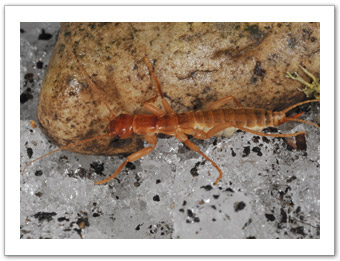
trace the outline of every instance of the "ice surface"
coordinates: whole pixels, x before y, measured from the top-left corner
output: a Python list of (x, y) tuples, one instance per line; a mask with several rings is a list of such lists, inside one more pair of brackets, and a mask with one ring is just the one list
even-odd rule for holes
[[(224, 176), (218, 186), (212, 185), (218, 174), (209, 162), (204, 161), (201, 156), (191, 151), (174, 138), (160, 139), (154, 152), (130, 165), (114, 180), (105, 185), (94, 186), (92, 182), (112, 173), (124, 159), (120, 157), (88, 156), (65, 151), (56, 153), (32, 164), (21, 178), (21, 238), (319, 238), (320, 215), (319, 144), (319, 130), (304, 124), (286, 124), (279, 129), (284, 133), (305, 130), (309, 133), (306, 138), (307, 151), (290, 150), (283, 139), (258, 137), (241, 131), (228, 138), (213, 138), (205, 141), (193, 140), (201, 149), (221, 167)], [(42, 133), (39, 128), (33, 129), (29, 123), (32, 119), (37, 121), (37, 100), (42, 79), (55, 42), (59, 26), (55, 23), (23, 23), (21, 35), (21, 91), (28, 100), (21, 104), (21, 169), (29, 161), (56, 148)], [(305, 106), (312, 109), (304, 116), (310, 120), (318, 120), (318, 105)], [(43, 32), (53, 35), (49, 40), (38, 40), (38, 36)], [(42, 69), (37, 67), (37, 61), (43, 61)], [(30, 147), (33, 153), (30, 158)], [(99, 169), (102, 163), (104, 170)]]

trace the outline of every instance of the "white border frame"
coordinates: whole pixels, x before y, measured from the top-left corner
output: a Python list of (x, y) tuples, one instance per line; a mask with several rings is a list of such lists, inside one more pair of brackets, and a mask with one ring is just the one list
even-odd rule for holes
[[(6, 137), (5, 144), (5, 255), (11, 255), (187, 255), (334, 255), (334, 77), (334, 6), (5, 6), (5, 133)], [(323, 88), (321, 104), (321, 171), (320, 175), (321, 189), (321, 238), (313, 240), (233, 240), (229, 239), (209, 240), (121, 240), (117, 239), (113, 240), (20, 240), (19, 226), (20, 222), (20, 169), (19, 164), (20, 142), (20, 108), (18, 100), (20, 95), (20, 22), (37, 22), (37, 18), (41, 22), (103, 21), (146, 22), (156, 21), (179, 22), (193, 22), (197, 21), (214, 22), (218, 21), (223, 22), (321, 22), (321, 74)]]

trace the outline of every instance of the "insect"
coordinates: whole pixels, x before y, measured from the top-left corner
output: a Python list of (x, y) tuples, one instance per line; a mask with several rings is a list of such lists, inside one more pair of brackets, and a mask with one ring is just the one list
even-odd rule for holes
[[(232, 96), (226, 96), (212, 103), (206, 111), (191, 111), (179, 114), (175, 113), (168, 102), (164, 97), (160, 84), (153, 69), (153, 67), (148, 58), (144, 57), (144, 61), (149, 71), (151, 77), (156, 87), (157, 95), (145, 102), (143, 107), (152, 114), (135, 114), (137, 115), (126, 114), (114, 115), (109, 106), (105, 103), (106, 107), (110, 110), (112, 117), (106, 129), (106, 134), (98, 136), (71, 144), (50, 152), (28, 163), (23, 169), (22, 175), (27, 167), (33, 163), (60, 150), (64, 150), (77, 145), (108, 136), (117, 139), (125, 139), (129, 138), (134, 134), (143, 135), (145, 140), (152, 145), (143, 149), (128, 156), (122, 164), (117, 168), (113, 174), (102, 180), (93, 183), (97, 185), (106, 183), (117, 176), (121, 172), (128, 162), (133, 162), (145, 156), (153, 151), (157, 144), (157, 134), (161, 133), (175, 137), (192, 150), (198, 153), (215, 167), (219, 174), (214, 183), (216, 186), (224, 174), (217, 164), (199, 149), (193, 142), (189, 140), (187, 134), (199, 139), (207, 139), (214, 136), (223, 135), (230, 135), (237, 129), (257, 135), (261, 136), (282, 137), (292, 137), (307, 134), (303, 131), (286, 134), (282, 134), (264, 133), (260, 131), (268, 127), (276, 127), (286, 122), (293, 121), (309, 124), (319, 128), (315, 123), (299, 119), (303, 112), (287, 117), (286, 113), (295, 108), (306, 103), (319, 102), (319, 100), (309, 100), (298, 103), (283, 110), (278, 112), (251, 108), (245, 108)], [(99, 92), (97, 88), (85, 70), (81, 65), (74, 53), (72, 53), (82, 73), (89, 83), (93, 91), (98, 94)], [(164, 110), (163, 110), (153, 104), (154, 101), (160, 97)], [(221, 108), (226, 104), (233, 101), (237, 106), (234, 108)]]

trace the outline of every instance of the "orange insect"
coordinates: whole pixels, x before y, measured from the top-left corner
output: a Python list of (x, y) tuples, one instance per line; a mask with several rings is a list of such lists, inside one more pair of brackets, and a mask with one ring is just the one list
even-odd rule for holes
[[(156, 86), (157, 90), (156, 96), (144, 103), (143, 107), (151, 113), (150, 115), (140, 114), (133, 115), (127, 114), (122, 114), (116, 117), (105, 102), (105, 104), (112, 114), (112, 118), (107, 127), (107, 134), (98, 136), (65, 146), (44, 155), (28, 163), (22, 172), (32, 163), (56, 152), (62, 150), (87, 142), (109, 136), (119, 139), (126, 139), (132, 136), (132, 134), (143, 135), (151, 145), (136, 152), (127, 157), (125, 161), (120, 165), (112, 175), (103, 180), (97, 181), (93, 184), (103, 184), (115, 178), (122, 170), (128, 162), (132, 162), (141, 158), (152, 152), (157, 144), (157, 139), (156, 134), (161, 133), (175, 137), (191, 149), (197, 152), (214, 166), (220, 174), (214, 184), (216, 185), (222, 177), (223, 173), (216, 163), (206, 155), (193, 143), (188, 139), (187, 135), (191, 135), (195, 138), (200, 139), (207, 139), (213, 136), (231, 134), (237, 129), (261, 136), (282, 137), (292, 137), (306, 133), (304, 131), (288, 134), (279, 134), (263, 133), (259, 131), (269, 127), (274, 127), (290, 121), (300, 122), (309, 124), (319, 128), (317, 124), (297, 118), (303, 114), (303, 112), (287, 118), (286, 113), (294, 108), (303, 104), (314, 102), (319, 102), (319, 100), (310, 100), (298, 103), (282, 111), (276, 112), (261, 109), (247, 108), (242, 107), (235, 97), (231, 96), (227, 96), (218, 100), (210, 105), (207, 111), (192, 111), (179, 114), (175, 113), (166, 99), (165, 99), (159, 82), (148, 59), (145, 56), (144, 61)], [(82, 72), (93, 90), (98, 94), (98, 90), (76, 57), (72, 52)], [(165, 112), (151, 103), (160, 96)], [(238, 106), (234, 108), (221, 109), (222, 106), (232, 101)]]

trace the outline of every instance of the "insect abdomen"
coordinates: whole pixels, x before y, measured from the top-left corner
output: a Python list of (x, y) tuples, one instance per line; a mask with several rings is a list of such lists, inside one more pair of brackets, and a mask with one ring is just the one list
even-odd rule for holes
[(226, 136), (230, 136), (237, 128), (237, 126), (251, 129), (256, 130), (261, 130), (265, 128), (273, 125), (273, 119), (271, 111), (266, 111), (261, 109), (243, 108), (229, 108), (225, 109), (189, 112), (187, 113), (178, 114), (178, 120), (179, 128), (184, 129), (198, 129), (207, 132), (214, 127), (224, 124), (229, 125), (225, 130), (219, 133), (219, 135)]
[(221, 109), (221, 111), (223, 111), (226, 123), (230, 123), (237, 126), (253, 129), (262, 129), (268, 127), (273, 126), (273, 118), (272, 113), (273, 112), (260, 109), (246, 108), (239, 108), (235, 109)]

